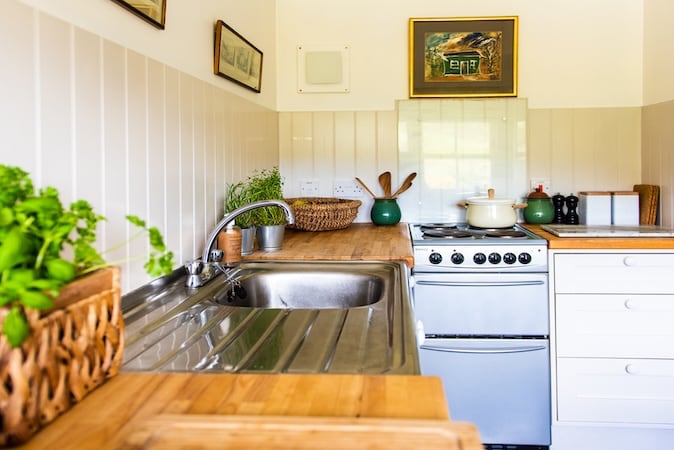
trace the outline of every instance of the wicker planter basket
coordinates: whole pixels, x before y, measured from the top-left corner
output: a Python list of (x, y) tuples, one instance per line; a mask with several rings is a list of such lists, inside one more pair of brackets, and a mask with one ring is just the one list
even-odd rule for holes
[[(10, 348), (4, 335), (0, 335), (0, 446), (15, 445), (26, 442), (34, 434), (118, 372), (122, 362), (124, 339), (123, 319), (121, 311), (120, 268), (111, 267), (96, 272), (70, 283), (60, 291), (55, 308), (42, 317), (34, 312), (28, 317), (32, 333), (20, 348)], [(6, 309), (0, 308), (0, 325), (6, 314)]]
[(326, 231), (347, 228), (356, 218), (361, 201), (335, 198), (290, 198), (285, 200), (292, 208), (295, 218), (295, 224), (288, 227), (307, 231)]

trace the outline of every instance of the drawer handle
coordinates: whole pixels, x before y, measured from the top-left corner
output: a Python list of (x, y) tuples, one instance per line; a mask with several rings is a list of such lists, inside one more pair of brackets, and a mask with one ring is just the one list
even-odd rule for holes
[(634, 375), (638, 374), (639, 371), (638, 371), (637, 367), (633, 364), (627, 364), (625, 367), (625, 371), (627, 374)]
[(623, 260), (623, 264), (628, 267), (637, 266), (637, 258), (630, 256), (626, 256)]
[(629, 310), (630, 310), (634, 309), (635, 305), (634, 301), (632, 299), (628, 299), (624, 301), (624, 307)]

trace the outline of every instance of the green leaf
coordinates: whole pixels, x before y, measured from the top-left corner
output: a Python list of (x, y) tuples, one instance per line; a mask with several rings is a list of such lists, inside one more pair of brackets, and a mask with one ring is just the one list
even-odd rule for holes
[(13, 306), (5, 318), (3, 324), (3, 331), (6, 336), (9, 343), (12, 348), (20, 347), (21, 345), (29, 334), (30, 329), (24, 314), (22, 310), (17, 306)]
[(150, 246), (156, 250), (163, 253), (166, 249), (162, 236), (159, 230), (155, 227), (148, 228)]
[(45, 310), (49, 309), (53, 307), (53, 300), (47, 295), (42, 292), (38, 291), (29, 290), (25, 290), (21, 292), (21, 303), (27, 307), (40, 310)]
[(47, 261), (46, 266), (49, 277), (60, 281), (67, 282), (75, 278), (76, 272), (75, 265), (63, 259), (54, 259)]
[(23, 244), (23, 235), (19, 227), (15, 227), (10, 230), (1, 243), (0, 248), (0, 273), (20, 263), (26, 259), (21, 256)]
[(141, 219), (137, 216), (133, 215), (127, 215), (126, 218), (128, 221), (134, 225), (144, 229), (146, 228), (146, 222)]

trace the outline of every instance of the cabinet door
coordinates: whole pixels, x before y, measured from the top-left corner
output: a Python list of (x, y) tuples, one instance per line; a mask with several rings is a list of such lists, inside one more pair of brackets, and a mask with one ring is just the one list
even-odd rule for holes
[(674, 254), (636, 253), (632, 254), (621, 253), (600, 254), (554, 254), (555, 293), (631, 293), (654, 294), (674, 294)]
[(580, 294), (557, 294), (555, 297), (557, 341), (557, 355), (561, 357), (605, 357), (674, 358), (674, 295), (638, 295), (622, 294), (594, 295)]
[(559, 421), (568, 421), (643, 424), (658, 424), (669, 425), (674, 424), (674, 361), (669, 360), (637, 359), (600, 359), (558, 358), (557, 363), (557, 412)]

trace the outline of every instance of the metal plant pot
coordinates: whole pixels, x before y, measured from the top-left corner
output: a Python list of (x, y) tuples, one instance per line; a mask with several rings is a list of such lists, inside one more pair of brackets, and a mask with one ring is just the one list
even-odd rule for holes
[(261, 251), (268, 252), (277, 251), (281, 249), (284, 236), (285, 224), (283, 225), (271, 225), (257, 226), (256, 231), (256, 235), (259, 248)]

